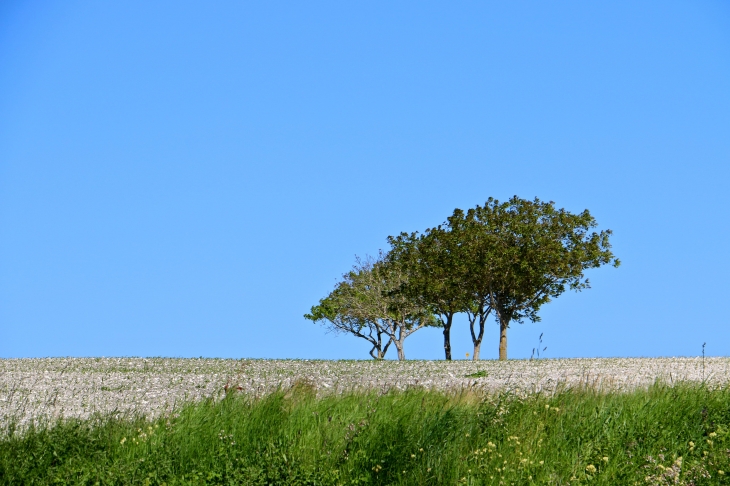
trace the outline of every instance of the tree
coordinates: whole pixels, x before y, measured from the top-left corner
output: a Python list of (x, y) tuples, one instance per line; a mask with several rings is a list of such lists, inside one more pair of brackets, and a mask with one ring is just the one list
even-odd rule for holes
[[(377, 259), (369, 258), (362, 260), (358, 259), (352, 270), (343, 276), (343, 280), (337, 284), (334, 291), (306, 314), (305, 318), (317, 322), (325, 322), (333, 332), (347, 332), (367, 340), (372, 344), (371, 355), (376, 359), (383, 359), (391, 342), (396, 347), (400, 361), (405, 359), (404, 342), (407, 337), (422, 327), (435, 325), (435, 319), (431, 312), (412, 299), (393, 291), (405, 285), (407, 277), (404, 267), (397, 260), (389, 258), (381, 251)], [(383, 346), (384, 337), (388, 339), (387, 343)]]
[(384, 345), (383, 339), (385, 332), (379, 320), (369, 321), (356, 315), (352, 308), (352, 303), (357, 297), (357, 292), (349, 278), (349, 274), (345, 274), (344, 281), (338, 283), (333, 291), (326, 297), (320, 300), (318, 305), (312, 307), (309, 314), (304, 314), (305, 318), (314, 322), (326, 322), (329, 331), (336, 333), (348, 333), (368, 341), (372, 346), (369, 354), (375, 359), (384, 359), (392, 340), (388, 338)]
[(430, 309), (437, 317), (439, 325), (443, 330), (445, 359), (452, 360), (450, 336), (453, 319), (456, 314), (466, 311), (470, 307), (469, 296), (464, 289), (465, 275), (467, 266), (460, 233), (439, 227), (427, 229), (424, 234), (414, 233), (402, 233), (395, 237), (388, 237), (391, 248), (388, 257), (398, 262), (408, 275), (408, 279), (396, 290), (402, 297), (419, 303), (422, 307)]
[(462, 264), (459, 272), (460, 286), (464, 293), (463, 300), (465, 304), (464, 311), (467, 315), (473, 347), (472, 360), (480, 360), (480, 353), (486, 322), (492, 310), (492, 302), (487, 282), (492, 278), (489, 257), (488, 246), (483, 245), (482, 228), (469, 222), (465, 217), (464, 212), (457, 208), (451, 217), (447, 219), (446, 227), (454, 239), (458, 240)]
[(539, 321), (538, 312), (541, 306), (562, 294), (567, 289), (578, 291), (590, 288), (589, 281), (585, 276), (585, 270), (608, 264), (618, 267), (620, 263), (610, 250), (609, 238), (611, 231), (589, 232), (598, 225), (587, 209), (579, 214), (573, 214), (563, 209), (556, 209), (553, 202), (530, 201), (514, 197), (504, 204), (491, 198), (482, 206), (477, 206), (464, 213), (457, 209), (447, 222), (450, 228), (458, 228), (461, 233), (470, 236), (467, 245), (474, 263), (468, 286), (472, 292), (484, 292), (500, 326), (499, 360), (507, 360), (507, 330), (512, 322)]

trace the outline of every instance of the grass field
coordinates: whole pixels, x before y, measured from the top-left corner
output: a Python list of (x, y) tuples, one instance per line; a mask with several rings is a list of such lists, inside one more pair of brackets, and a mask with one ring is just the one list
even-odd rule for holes
[(222, 399), (193, 402), (169, 416), (153, 420), (103, 417), (67, 420), (53, 426), (32, 427), (18, 434), (9, 429), (0, 444), (0, 481), (4, 484), (253, 484), (343, 484), (486, 484), (503, 485), (544, 484), (606, 484), (617, 485), (726, 484), (730, 468), (730, 391), (693, 384), (658, 385), (631, 392), (598, 393), (590, 389), (568, 389), (548, 394), (483, 394), (466, 390), (456, 393), (419, 390), (351, 393), (318, 397), (310, 384), (302, 381), (289, 388), (257, 398), (231, 391)]

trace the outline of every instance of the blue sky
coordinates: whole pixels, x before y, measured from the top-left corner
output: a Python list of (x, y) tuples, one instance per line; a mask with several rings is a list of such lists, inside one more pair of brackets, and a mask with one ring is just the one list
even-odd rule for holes
[[(176, 356), (298, 358), (367, 358), (368, 346), (356, 338), (332, 335), (301, 317), (354, 262), (354, 256), (377, 253), (390, 234), (424, 229), (442, 222), (456, 207), (467, 209), (492, 197), (538, 197), (575, 212), (588, 208), (602, 227), (614, 230), (613, 244), (623, 266), (590, 271), (592, 290), (563, 296), (542, 309), (543, 322), (512, 326), (509, 345), (510, 357), (529, 357), (542, 332), (547, 357), (699, 355), (704, 341), (709, 355), (730, 355), (730, 327), (727, 323), (730, 148), (730, 4), (724, 1), (588, 2), (191, 2), (67, 2), (6, 1), (0, 5), (0, 357), (87, 356)], [(405, 341), (408, 358), (442, 359), (441, 332), (428, 329)], [(455, 357), (471, 351), (466, 324), (460, 320), (453, 331)], [(490, 323), (481, 356), (497, 357), (497, 324)]]

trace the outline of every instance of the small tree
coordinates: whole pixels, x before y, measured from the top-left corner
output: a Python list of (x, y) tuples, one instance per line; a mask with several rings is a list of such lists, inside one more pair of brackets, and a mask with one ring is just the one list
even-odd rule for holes
[[(371, 321), (359, 317), (354, 311), (352, 304), (357, 297), (353, 283), (349, 279), (349, 274), (344, 276), (344, 281), (338, 283), (333, 291), (326, 297), (320, 300), (319, 304), (312, 307), (309, 314), (305, 314), (304, 318), (317, 322), (325, 323), (329, 331), (335, 333), (348, 333), (368, 341), (372, 346), (369, 353), (375, 360), (384, 359), (392, 340), (388, 338), (379, 320)], [(383, 341), (384, 335), (388, 341)]]
[(486, 292), (489, 306), (494, 310), (500, 327), (499, 360), (507, 360), (507, 330), (511, 322), (539, 321), (538, 312), (541, 306), (569, 289), (579, 291), (591, 287), (584, 274), (584, 270), (608, 264), (618, 267), (620, 263), (610, 250), (609, 237), (612, 231), (589, 232), (598, 225), (587, 209), (579, 214), (573, 214), (563, 209), (556, 209), (553, 202), (529, 201), (514, 197), (504, 204), (491, 198), (484, 205), (469, 210), (466, 214), (457, 210), (449, 220), (449, 226), (463, 228), (463, 232), (471, 237), (469, 245), (478, 270), (470, 281), (470, 289)]
[[(400, 361), (405, 359), (404, 342), (407, 337), (422, 327), (434, 325), (435, 319), (431, 313), (417, 302), (395, 291), (406, 284), (407, 274), (402, 265), (380, 252), (377, 259), (367, 258), (363, 260), (358, 259), (352, 270), (343, 276), (343, 281), (338, 283), (334, 291), (306, 314), (305, 318), (317, 322), (325, 322), (333, 332), (347, 332), (367, 340), (374, 346), (369, 353), (376, 359), (383, 359), (391, 342), (396, 347)], [(383, 346), (384, 337), (388, 339), (387, 343)]]

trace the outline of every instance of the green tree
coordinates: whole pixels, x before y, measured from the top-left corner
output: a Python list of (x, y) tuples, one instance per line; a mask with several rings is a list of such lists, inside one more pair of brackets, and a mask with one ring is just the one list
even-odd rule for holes
[(470, 270), (467, 287), (473, 295), (486, 297), (483, 315), (487, 308), (493, 309), (500, 327), (499, 360), (507, 360), (507, 330), (512, 322), (539, 321), (538, 312), (541, 306), (562, 294), (567, 289), (578, 291), (590, 288), (589, 281), (585, 276), (585, 270), (608, 264), (618, 267), (620, 263), (610, 250), (609, 236), (613, 233), (609, 230), (598, 232), (590, 231), (598, 225), (587, 209), (579, 214), (573, 214), (563, 209), (556, 209), (553, 202), (531, 201), (514, 197), (503, 203), (491, 198), (482, 206), (478, 206), (466, 212), (457, 209), (448, 220), (447, 226), (453, 231), (458, 228), (458, 234), (466, 235), (464, 242), (473, 263)]
[(443, 328), (445, 360), (451, 360), (451, 332), (454, 316), (471, 308), (468, 294), (465, 288), (465, 278), (468, 267), (461, 234), (439, 226), (434, 228), (427, 229), (425, 233), (402, 233), (397, 236), (388, 238), (391, 248), (388, 255), (393, 261), (397, 261), (408, 275), (402, 286), (396, 290), (402, 297), (418, 303), (424, 308), (430, 309), (437, 317), (439, 327)]
[(405, 359), (404, 342), (407, 337), (422, 327), (435, 325), (436, 321), (432, 313), (417, 301), (394, 291), (406, 285), (408, 276), (403, 265), (381, 252), (377, 258), (358, 259), (352, 270), (343, 276), (343, 280), (336, 285), (335, 290), (313, 307), (304, 317), (315, 322), (324, 322), (332, 332), (346, 332), (367, 340), (373, 346), (370, 352), (374, 359), (383, 359), (391, 342), (396, 347), (400, 361)]
[(327, 297), (320, 299), (319, 304), (312, 307), (309, 313), (304, 315), (305, 318), (314, 322), (324, 323), (328, 330), (336, 334), (343, 333), (350, 334), (366, 340), (373, 346), (369, 353), (374, 359), (383, 359), (392, 341), (386, 336), (385, 331), (379, 320), (370, 321), (358, 316), (353, 307), (353, 302), (358, 296), (350, 275), (346, 274), (343, 281), (339, 282), (334, 289)]

